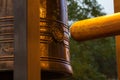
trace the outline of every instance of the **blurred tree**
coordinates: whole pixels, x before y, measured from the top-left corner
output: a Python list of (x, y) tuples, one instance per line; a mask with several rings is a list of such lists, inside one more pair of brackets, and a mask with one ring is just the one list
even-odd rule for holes
[[(114, 37), (108, 37), (110, 38), (105, 38), (93, 40), (89, 41), (79, 42), (74, 41), (71, 37), (70, 40), (70, 46), (71, 58), (71, 62), (73, 69), (74, 73), (72, 78), (68, 80), (107, 80), (109, 78), (116, 78), (117, 74), (116, 69), (116, 64), (115, 47), (115, 42)], [(69, 22), (73, 22), (79, 20), (95, 17), (105, 15), (104, 11), (103, 13), (102, 10), (103, 8), (101, 6), (96, 0), (67, 0), (68, 2), (68, 14)]]

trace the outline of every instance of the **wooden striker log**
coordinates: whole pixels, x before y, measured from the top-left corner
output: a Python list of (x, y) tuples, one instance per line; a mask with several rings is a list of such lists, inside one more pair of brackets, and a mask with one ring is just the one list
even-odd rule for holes
[(71, 28), (70, 26), (70, 31), (71, 35), (75, 40), (79, 41), (83, 41), (92, 39), (104, 37), (117, 35), (120, 34), (120, 13), (116, 13), (114, 14), (108, 15), (94, 18), (90, 19), (89, 19), (78, 21), (72, 24)]

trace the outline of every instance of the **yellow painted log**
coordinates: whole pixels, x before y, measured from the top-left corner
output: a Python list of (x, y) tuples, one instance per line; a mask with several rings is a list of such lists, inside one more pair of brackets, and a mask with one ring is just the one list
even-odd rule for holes
[(94, 18), (90, 19), (89, 19), (78, 21), (72, 24), (71, 28), (70, 26), (70, 31), (71, 35), (73, 38), (74, 39), (78, 41), (82, 41), (87, 40), (98, 38), (110, 36), (116, 35), (120, 34), (120, 13), (116, 13), (114, 14), (108, 15)]

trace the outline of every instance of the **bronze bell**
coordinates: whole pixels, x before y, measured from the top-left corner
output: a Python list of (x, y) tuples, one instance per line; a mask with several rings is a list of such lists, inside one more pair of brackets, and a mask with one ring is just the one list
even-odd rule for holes
[(13, 56), (14, 47), (12, 46), (14, 46), (13, 42), (14, 44), (14, 31), (13, 22), (14, 24), (13, 15), (13, 0), (0, 0), (0, 80), (13, 80), (13, 68), (14, 54)]
[[(41, 50), (40, 57), (40, 63), (42, 76), (42, 80), (53, 79), (58, 79), (70, 76), (72, 75), (72, 69), (70, 63), (69, 43), (69, 31), (67, 25), (66, 26), (67, 20), (67, 7), (66, 0), (40, 0), (40, 52)], [(4, 80), (6, 79), (13, 80), (13, 72), (14, 54), (14, 25), (13, 4), (13, 0), (1, 0), (0, 3), (3, 3), (1, 4), (0, 5), (0, 75), (2, 75)], [(6, 77), (7, 76), (9, 77)]]
[(40, 57), (41, 63), (40, 63), (42, 71), (42, 78), (44, 79), (49, 78), (47, 79), (61, 78), (65, 77), (73, 75), (72, 74), (72, 69), (70, 65), (70, 61), (69, 44), (69, 31), (67, 25), (66, 26), (67, 20), (67, 7), (66, 0), (40, 0), (40, 52), (41, 50)]

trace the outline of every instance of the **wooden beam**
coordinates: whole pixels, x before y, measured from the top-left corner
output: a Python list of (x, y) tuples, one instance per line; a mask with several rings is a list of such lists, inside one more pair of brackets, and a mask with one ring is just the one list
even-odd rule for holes
[(107, 15), (93, 18), (84, 20), (77, 21), (71, 25), (70, 30), (70, 31), (72, 38), (78, 41), (82, 41), (94, 39), (99, 38), (112, 36), (119, 35), (120, 33), (120, 26), (119, 28), (120, 24), (120, 13), (116, 13), (116, 14)]
[(40, 80), (40, 58), (39, 53), (40, 55), (39, 46), (39, 0), (14, 0), (14, 7), (15, 23), (15, 59), (14, 76), (14, 80)]
[[(117, 62), (118, 74), (118, 80), (120, 80), (120, 35), (118, 36), (116, 36), (116, 50)], [(120, 12), (120, 0), (114, 0), (114, 11), (116, 12)], [(119, 27), (120, 27), (120, 26), (119, 25)]]

